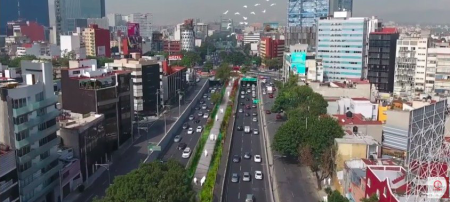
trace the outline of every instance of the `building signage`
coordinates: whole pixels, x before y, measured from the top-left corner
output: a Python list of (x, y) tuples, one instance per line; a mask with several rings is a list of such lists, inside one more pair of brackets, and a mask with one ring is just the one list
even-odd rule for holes
[(169, 55), (169, 61), (171, 61), (182, 60), (183, 56), (184, 55)]
[(306, 73), (306, 52), (295, 52), (291, 54), (291, 70), (296, 72), (301, 75), (305, 75)]
[(128, 23), (127, 28), (128, 32), (128, 36), (131, 37), (140, 36), (140, 25), (137, 23)]

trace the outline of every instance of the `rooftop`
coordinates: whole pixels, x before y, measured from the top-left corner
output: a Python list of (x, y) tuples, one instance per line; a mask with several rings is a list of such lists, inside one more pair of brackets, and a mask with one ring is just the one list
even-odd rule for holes
[(361, 97), (357, 98), (351, 98), (351, 100), (356, 101), (371, 101), (369, 99)]
[(372, 137), (370, 136), (358, 136), (350, 135), (346, 135), (342, 138), (335, 138), (335, 142), (337, 143), (348, 144), (359, 144), (372, 145), (376, 145), (380, 144)]
[(353, 114), (353, 112), (351, 117), (350, 117), (346, 114), (337, 114), (333, 115), (338, 121), (341, 126), (348, 125), (382, 125), (382, 122), (380, 121), (374, 121), (363, 118), (365, 117), (361, 114)]
[(93, 112), (86, 114), (82, 114), (76, 113), (66, 110), (65, 109), (57, 119), (59, 122), (61, 128), (70, 129), (79, 129), (90, 124), (97, 120), (103, 119), (104, 115), (100, 114), (96, 114)]
[(377, 32), (373, 32), (370, 34), (393, 34), (398, 33), (398, 32), (397, 28), (393, 27), (384, 27), (386, 28), (382, 28), (382, 30)]
[(391, 188), (396, 189), (400, 187), (401, 186), (405, 185), (406, 181), (405, 177), (406, 175), (406, 171), (403, 167), (399, 166), (369, 166), (366, 168), (370, 169), (373, 173), (378, 179), (378, 180), (383, 181), (387, 179), (389, 180), (390, 186)]

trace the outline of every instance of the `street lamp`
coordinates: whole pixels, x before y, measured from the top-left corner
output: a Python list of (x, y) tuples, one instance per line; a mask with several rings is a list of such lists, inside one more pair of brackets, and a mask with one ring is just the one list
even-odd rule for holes
[(111, 184), (110, 168), (109, 170), (110, 165), (108, 164), (95, 164), (96, 168), (99, 166), (105, 168), (108, 172), (108, 180), (110, 186)]
[(181, 115), (181, 105), (182, 95), (183, 91), (182, 93), (181, 89), (179, 89), (177, 90), (178, 96), (178, 102), (179, 100), (178, 105), (179, 116), (178, 117), (182, 116)]
[(170, 112), (171, 105), (163, 105), (164, 107), (168, 107), (168, 111), (164, 112), (164, 127), (165, 135), (167, 135), (167, 122), (166, 115), (169, 111)]

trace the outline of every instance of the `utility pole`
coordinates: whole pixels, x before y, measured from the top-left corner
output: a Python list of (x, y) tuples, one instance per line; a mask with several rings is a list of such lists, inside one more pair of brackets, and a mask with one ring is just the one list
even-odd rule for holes
[(178, 117), (182, 116), (181, 115), (181, 98), (182, 100), (181, 94), (181, 90), (179, 89), (177, 90), (178, 94), (178, 102), (179, 100), (178, 105), (179, 116)]
[(156, 91), (157, 100), (156, 98), (157, 102), (157, 106), (156, 107), (157, 113), (157, 118), (159, 118), (159, 99), (160, 95), (159, 97), (160, 90), (158, 88)]
[(168, 107), (168, 112), (167, 110), (164, 114), (164, 127), (165, 135), (167, 135), (167, 122), (166, 115), (169, 111), (170, 114), (170, 111), (171, 105), (164, 105), (164, 107)]

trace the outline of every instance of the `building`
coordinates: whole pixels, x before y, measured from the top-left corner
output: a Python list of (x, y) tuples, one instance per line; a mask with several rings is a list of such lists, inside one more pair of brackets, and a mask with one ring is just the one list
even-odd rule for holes
[(70, 93), (62, 93), (62, 105), (63, 109), (76, 113), (85, 114), (92, 112), (105, 115), (105, 131), (107, 139), (106, 145), (109, 156), (111, 151), (117, 150), (119, 146), (131, 138), (132, 134), (133, 94), (131, 72), (123, 71), (116, 71), (106, 68), (99, 68), (95, 65), (91, 66), (74, 68), (65, 68), (61, 69), (61, 91)]
[(276, 58), (280, 60), (281, 61), (283, 57), (284, 47), (284, 40), (275, 39), (269, 38), (262, 38), (260, 44), (260, 57), (264, 59), (274, 59)]
[(74, 158), (74, 153), (72, 148), (69, 148), (60, 146), (58, 149), (59, 159), (60, 163), (63, 164), (63, 168), (60, 171), (61, 186), (61, 191), (62, 193), (60, 197), (62, 201), (63, 200), (72, 192), (77, 191), (77, 189), (82, 183), (83, 182), (82, 177), (80, 171), (80, 161), (78, 158)]
[(132, 13), (134, 14), (130, 14), (128, 18), (129, 22), (134, 23), (138, 23), (140, 27), (140, 36), (141, 36), (146, 39), (151, 39), (153, 31), (152, 28), (153, 23), (152, 25), (153, 15), (150, 13)]
[(164, 104), (165, 103), (174, 103), (178, 104), (179, 95), (184, 93), (188, 86), (187, 72), (187, 68), (179, 66), (173, 66), (169, 67), (166, 62), (164, 63), (163, 64), (163, 69), (164, 75), (162, 78), (162, 90), (161, 98)]
[(134, 111), (137, 116), (152, 116), (157, 115), (159, 108), (156, 107), (161, 105), (160, 98), (158, 95), (161, 89), (162, 71), (161, 65), (158, 61), (141, 58), (138, 56), (133, 59), (126, 59), (116, 60), (112, 63), (105, 64), (106, 66), (112, 69), (116, 70), (127, 71), (131, 72), (131, 76), (133, 85), (133, 91)]
[(64, 111), (59, 118), (60, 130), (58, 134), (62, 139), (64, 146), (73, 149), (73, 158), (79, 159), (80, 170), (82, 178), (82, 182), (88, 184), (94, 180), (90, 177), (98, 170), (95, 164), (106, 164), (110, 162), (112, 150), (108, 150), (107, 144), (108, 140), (105, 131), (105, 127), (104, 123), (105, 117), (103, 114), (88, 113), (84, 114), (75, 113), (68, 111)]
[(181, 52), (181, 45), (180, 41), (166, 40), (164, 40), (163, 43), (163, 50), (171, 55), (172, 54), (176, 54)]
[[(55, 0), (55, 10), (56, 26), (59, 34), (67, 34), (72, 31), (68, 25), (68, 20), (73, 19), (101, 18), (105, 17), (105, 0)], [(46, 12), (47, 17), (48, 16), (48, 12)]]
[(350, 134), (347, 133), (343, 138), (335, 138), (334, 143), (337, 149), (336, 154), (336, 171), (342, 171), (344, 168), (345, 161), (356, 159), (378, 159), (381, 155), (381, 144), (374, 139), (373, 137)]
[(297, 44), (293, 45), (290, 45), (288, 49), (290, 51), (284, 53), (283, 68), (284, 68), (283, 75), (284, 78), (288, 79), (291, 74), (299, 76), (302, 81), (306, 79), (310, 81), (323, 81), (323, 70), (322, 63), (320, 59), (316, 59), (314, 53), (308, 52), (309, 48), (308, 44)]
[[(425, 87), (426, 80), (428, 80), (426, 74), (427, 56), (427, 52), (429, 44), (428, 42), (428, 38), (414, 37), (405, 37), (397, 40), (396, 59), (395, 73), (394, 80), (394, 94), (401, 96), (411, 96), (417, 93), (427, 92)], [(432, 86), (432, 84), (428, 84), (427, 86)]]
[(194, 51), (195, 49), (195, 37), (194, 28), (193, 19), (187, 19), (189, 20), (185, 20), (183, 26), (182, 24), (180, 32), (181, 36), (181, 50), (188, 51)]
[(378, 32), (374, 32), (370, 33), (369, 41), (368, 68), (368, 79), (373, 86), (378, 92), (389, 93), (393, 93), (394, 83), (395, 63), (396, 47), (397, 41), (399, 37), (399, 34), (396, 28), (384, 28)]
[(62, 33), (63, 34), (71, 34), (72, 32), (76, 32), (76, 31), (78, 28), (82, 30), (88, 27), (89, 24), (87, 19), (81, 18), (70, 18), (65, 21), (65, 26), (67, 31)]
[(16, 56), (20, 56), (31, 55), (38, 57), (36, 58), (45, 59), (52, 59), (56, 57), (60, 57), (61, 55), (61, 51), (59, 47), (57, 45), (46, 42), (40, 41), (42, 42), (38, 42), (23, 44), (19, 47), (17, 47), (17, 49)]
[(122, 14), (112, 13), (111, 14), (107, 14), (106, 16), (108, 19), (108, 21), (109, 27), (124, 26), (126, 25), (126, 23), (123, 19), (123, 18)]
[(7, 27), (7, 36), (26, 36), (32, 42), (46, 41), (45, 33), (44, 30), (44, 26), (41, 25), (34, 21), (29, 21), (18, 20), (14, 21), (8, 22)]
[(87, 25), (95, 24), (98, 25), (99, 28), (109, 30), (109, 24), (108, 19), (107, 17), (103, 17), (101, 18), (88, 18), (86, 19)]
[(316, 48), (317, 36), (317, 27), (315, 26), (313, 27), (286, 27), (285, 34), (285, 41), (286, 51), (290, 51), (289, 48), (290, 45), (301, 44), (308, 44), (310, 50), (314, 50)]
[[(450, 48), (429, 48), (427, 58), (427, 71), (432, 72), (434, 68), (435, 70), (434, 93), (439, 95), (450, 96)], [(432, 80), (431, 76), (428, 80)]]
[(22, 19), (26, 21), (32, 21), (44, 26), (48, 27), (50, 25), (49, 18), (49, 5), (47, 0), (18, 1), (4, 0), (0, 0), (0, 35), (6, 35), (7, 26), (7, 22), (13, 21), (17, 20)]
[(53, 75), (52, 67), (51, 63), (46, 63), (35, 61), (21, 61), (21, 70), (24, 81), (23, 83), (12, 82), (2, 83), (0, 96), (1, 98), (0, 111), (1, 115), (0, 123), (3, 127), (0, 131), (0, 143), (10, 147), (16, 155), (16, 164), (19, 182), (19, 192), (21, 201), (41, 201), (45, 199), (52, 201), (57, 201), (59, 190), (59, 172), (62, 167), (58, 160), (57, 147), (60, 141), (56, 134), (59, 128), (56, 122), (56, 118), (61, 113), (56, 109), (57, 97), (54, 92)]
[(157, 52), (163, 51), (164, 46), (163, 35), (163, 34), (157, 31), (156, 31), (152, 33), (151, 50)]
[(261, 33), (257, 32), (250, 32), (248, 33), (244, 33), (243, 40), (244, 45), (249, 44), (259, 44), (259, 43), (261, 39)]
[(349, 111), (342, 115), (338, 114), (333, 115), (333, 118), (335, 118), (346, 133), (351, 134), (355, 134), (364, 136), (364, 135), (373, 137), (376, 141), (381, 143), (382, 142), (382, 138), (383, 128), (382, 122), (375, 120), (366, 119), (362, 114), (355, 114), (350, 111)]
[(352, 12), (353, 10), (353, 0), (330, 0), (330, 12), (328, 13), (332, 14), (337, 11), (347, 11)]
[(94, 25), (89, 25), (89, 28), (84, 29), (82, 33), (82, 39), (86, 49), (86, 55), (89, 56), (110, 57), (111, 57), (110, 40), (110, 35), (109, 30), (99, 28), (97, 25), (93, 24)]
[(327, 17), (329, 13), (329, 0), (316, 0), (312, 2), (305, 0), (292, 0), (288, 2), (288, 17), (287, 15), (288, 23), (288, 27), (310, 27), (315, 26), (317, 22), (316, 18), (320, 18)]
[(349, 12), (335, 12), (335, 18), (319, 19), (318, 30), (317, 59), (323, 59), (324, 77), (323, 75), (325, 81), (332, 81), (350, 79), (362, 79), (364, 75), (363, 73), (365, 65), (366, 39), (367, 31), (367, 19), (363, 18), (353, 18), (349, 17)]
[(59, 37), (60, 39), (61, 57), (66, 57), (70, 55), (70, 54), (74, 54), (75, 58), (73, 59), (82, 59), (86, 58), (86, 49), (82, 40), (82, 38), (81, 33), (74, 33), (70, 35), (62, 35)]
[(338, 106), (337, 111), (332, 114), (341, 114), (341, 115), (345, 114), (349, 111), (355, 114), (361, 114), (365, 120), (373, 120), (375, 121), (378, 120), (378, 105), (379, 104), (370, 102), (370, 100), (366, 98), (362, 97), (353, 97), (355, 98), (342, 97), (342, 98), (336, 101), (336, 102)]
[(10, 147), (0, 143), (0, 165), (2, 165), (0, 172), (0, 185), (1, 183), (0, 192), (0, 201), (7, 201), (16, 202), (20, 201), (19, 196), (19, 192), (18, 177), (14, 150)]
[(367, 198), (373, 195), (377, 196), (379, 202), (400, 202), (400, 197), (398, 197), (399, 193), (402, 194), (406, 192), (406, 171), (403, 167), (399, 166), (385, 166), (373, 165), (367, 167), (366, 172), (365, 197)]
[(200, 39), (205, 39), (208, 35), (208, 24), (199, 22), (197, 22), (196, 24), (195, 22), (194, 28), (194, 32), (195, 38)]

